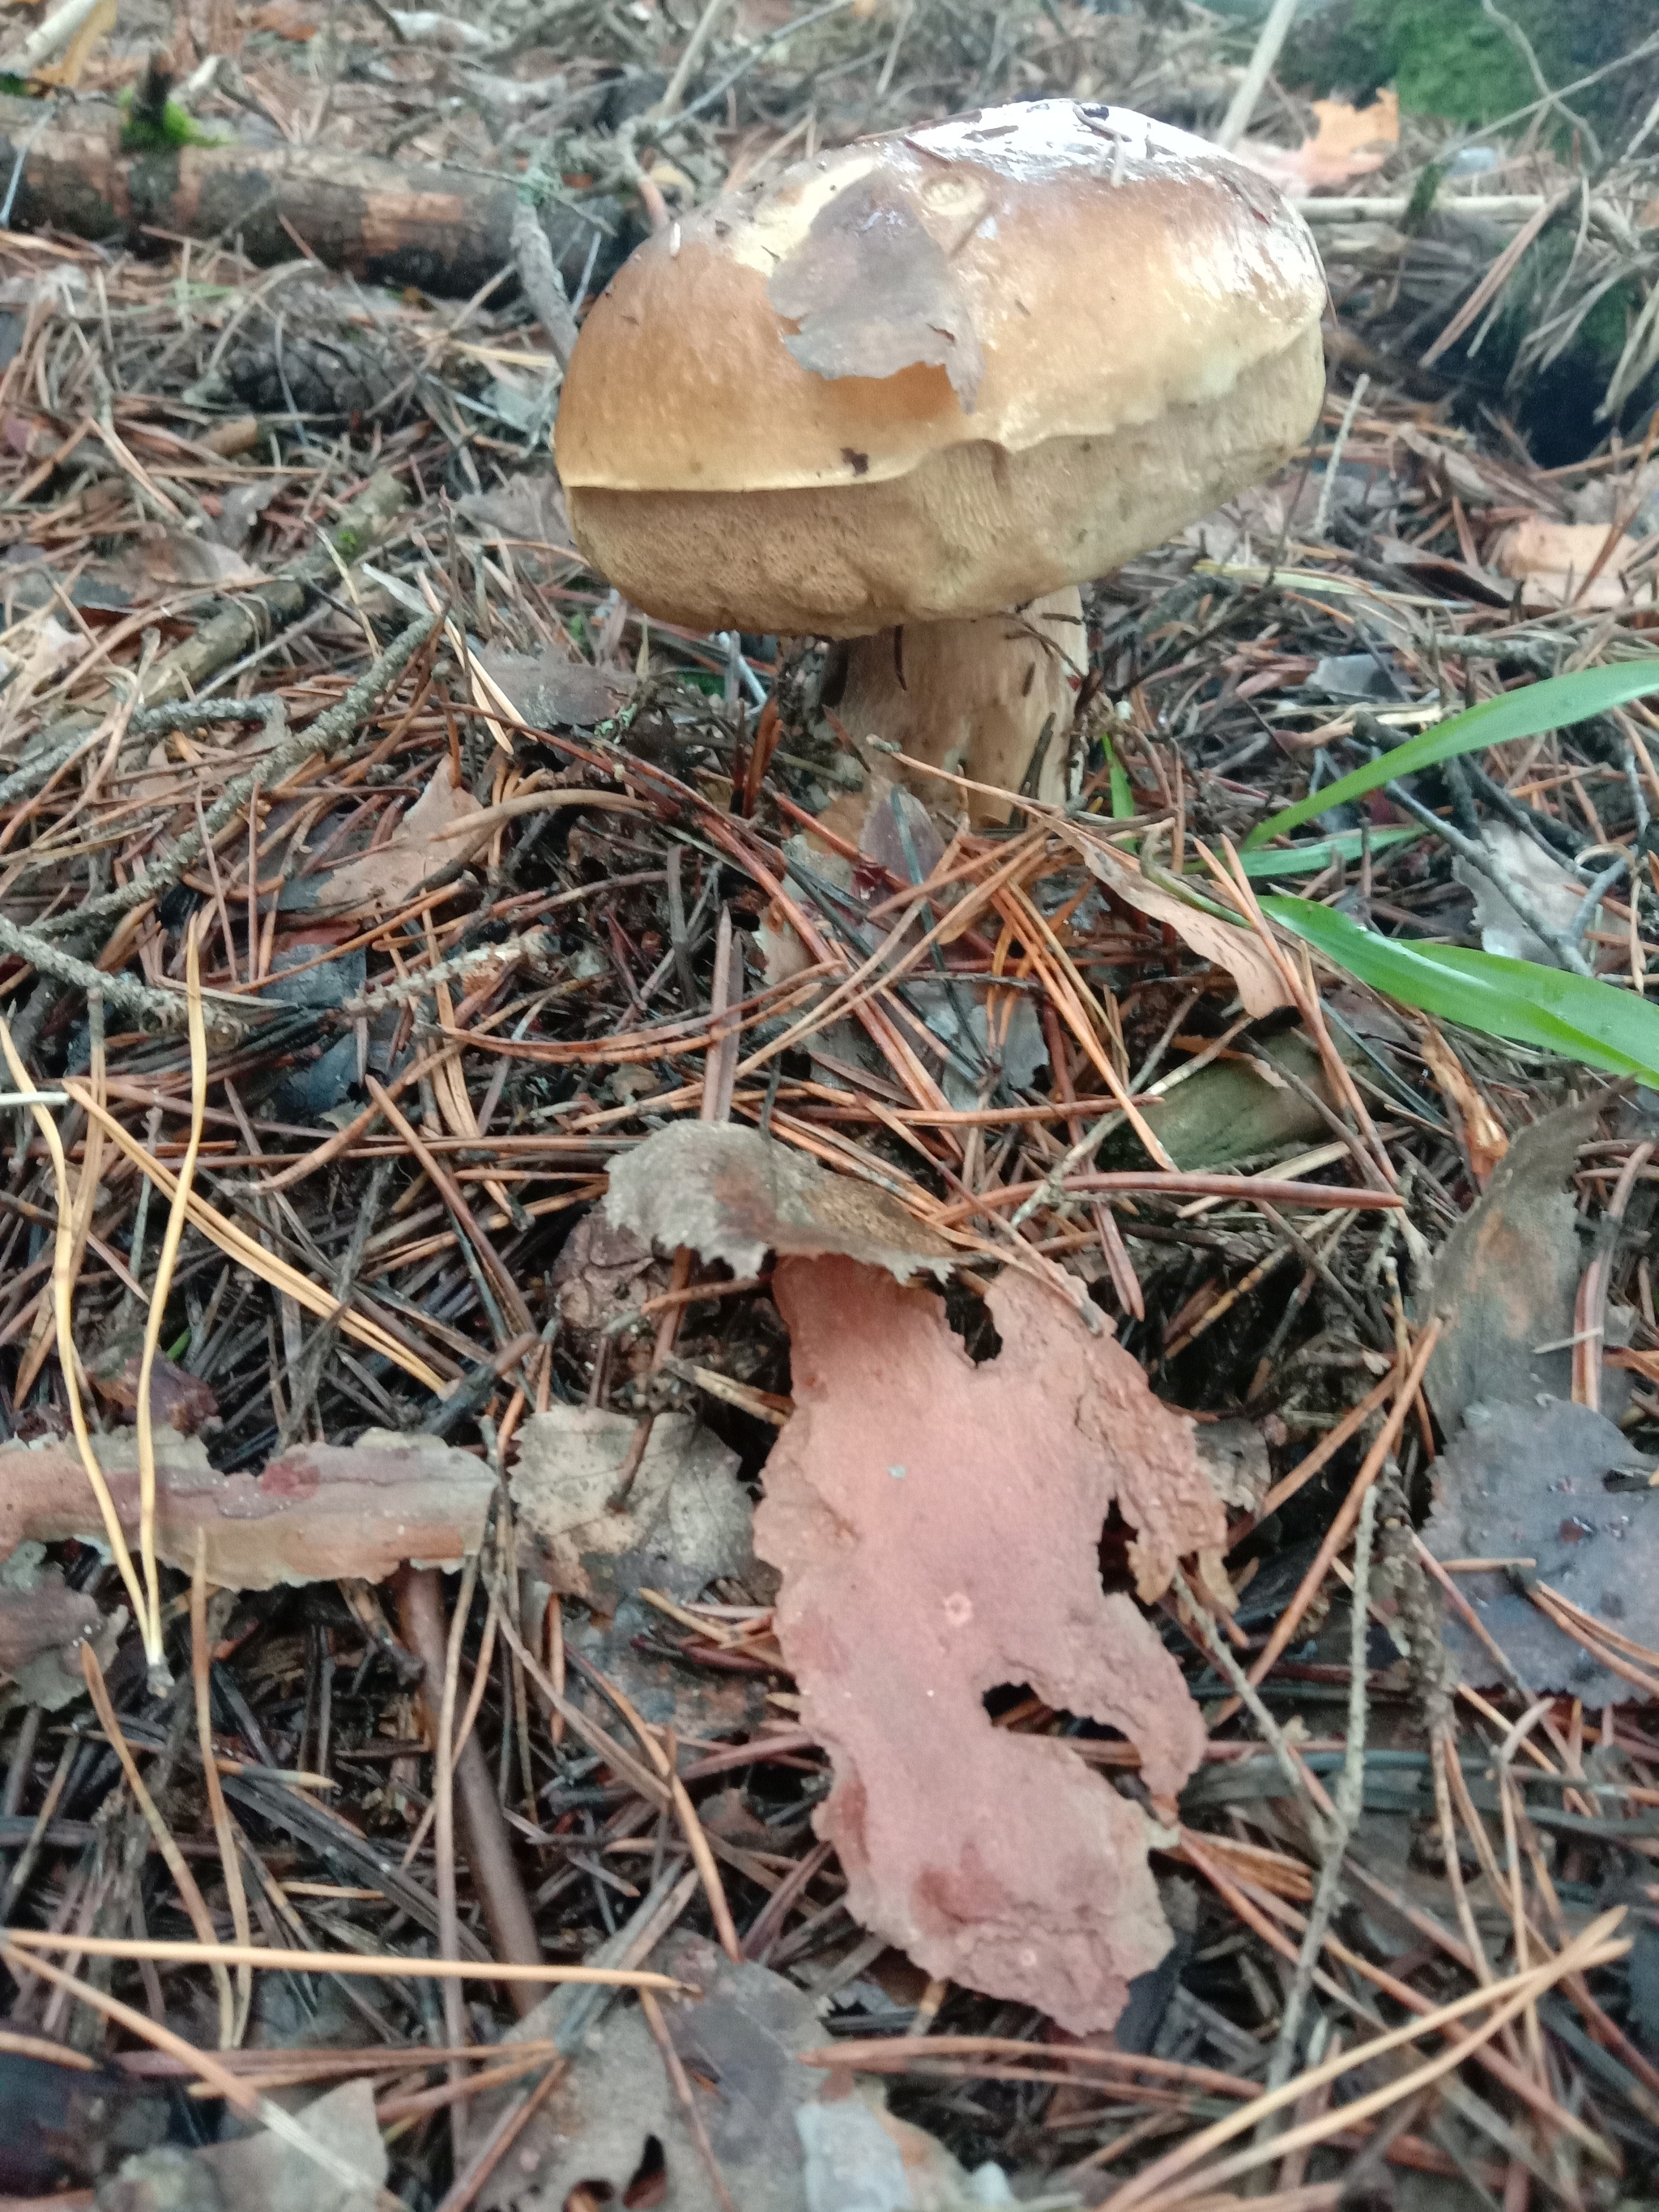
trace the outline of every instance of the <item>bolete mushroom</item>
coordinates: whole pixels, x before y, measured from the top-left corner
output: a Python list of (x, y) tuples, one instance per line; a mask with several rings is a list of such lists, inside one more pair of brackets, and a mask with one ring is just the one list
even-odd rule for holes
[(556, 457), (577, 544), (595, 567), (647, 612), (702, 630), (735, 629), (848, 641), (838, 713), (853, 735), (878, 734), (916, 757), (1009, 790), (1060, 796), (1084, 641), (1078, 587), (1169, 536), (1284, 462), (1316, 422), (1322, 392), (1321, 264), (1306, 225), (1267, 183), (1199, 139), (1123, 109), (1051, 100), (981, 112), (822, 155), (678, 221), (637, 249), (591, 310), (570, 360), (556, 428)]

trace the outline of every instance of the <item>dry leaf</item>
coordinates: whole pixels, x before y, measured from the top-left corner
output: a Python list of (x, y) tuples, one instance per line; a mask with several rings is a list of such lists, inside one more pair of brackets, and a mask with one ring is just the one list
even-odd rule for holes
[(872, 1185), (827, 1173), (809, 1158), (753, 1131), (678, 1121), (659, 1131), (612, 1165), (605, 1208), (609, 1222), (665, 1249), (688, 1244), (707, 1261), (721, 1261), (744, 1277), (759, 1273), (766, 1254), (810, 1255), (837, 1254), (888, 1271), (902, 1282), (921, 1272), (944, 1277), (957, 1256), (955, 1249)]
[(330, 907), (394, 908), (406, 903), (427, 878), (467, 855), (464, 840), (441, 835), (483, 810), (468, 789), (452, 781), (450, 763), (441, 760), (425, 789), (404, 817), (395, 835), (386, 844), (344, 862), (326, 878), (320, 902)]
[[(1489, 822), (1481, 824), (1481, 840), (1506, 879), (1512, 882), (1540, 919), (1559, 933), (1570, 932), (1582, 912), (1582, 892), (1568, 868), (1527, 834), (1505, 823)], [(1460, 856), (1453, 864), (1453, 875), (1474, 894), (1476, 922), (1485, 951), (1556, 968), (1562, 964), (1555, 950), (1535, 933), (1492, 879)]]
[(551, 1588), (592, 1604), (614, 1600), (619, 1589), (652, 1586), (684, 1597), (695, 1597), (717, 1576), (746, 1579), (753, 1568), (752, 1505), (738, 1479), (738, 1456), (689, 1414), (659, 1415), (624, 1506), (611, 1504), (636, 1425), (635, 1419), (600, 1408), (556, 1405), (526, 1419), (519, 1433), (519, 1459), (509, 1487), (520, 1522), (540, 1540)]
[(1370, 106), (1358, 109), (1340, 100), (1319, 100), (1311, 103), (1316, 123), (1316, 135), (1292, 150), (1261, 140), (1247, 140), (1237, 148), (1234, 156), (1291, 192), (1311, 193), (1332, 189), (1382, 167), (1401, 137), (1398, 94), (1391, 88), (1381, 91)]
[[(1601, 524), (1554, 522), (1535, 515), (1514, 525), (1499, 534), (1489, 550), (1488, 562), (1500, 574), (1522, 580), (1522, 605), (1528, 611), (1547, 611), (1569, 606), (1582, 613), (1620, 609), (1629, 598), (1638, 606), (1652, 607), (1656, 602), (1652, 567), (1643, 574), (1626, 574), (1640, 555), (1652, 552), (1651, 542), (1620, 533), (1604, 561), (1601, 560), (1610, 532)], [(1599, 560), (1600, 572), (1587, 584)]]
[(1412, 423), (1401, 424), (1396, 434), (1407, 448), (1428, 463), (1446, 492), (1456, 495), (1467, 508), (1490, 507), (1506, 495), (1494, 488), (1465, 452)]
[(1509, 1137), (1455, 1053), (1433, 1024), (1425, 1020), (1420, 1025), (1420, 1045), (1424, 1059), (1442, 1096), (1462, 1124), (1471, 1168), (1478, 1184), (1484, 1191), (1493, 1170), (1509, 1152)]
[(1156, 1965), (1170, 1942), (1146, 1854), (1154, 1832), (1144, 1812), (1091, 1772), (1062, 1741), (994, 1728), (982, 1701), (1000, 1684), (1027, 1686), (1048, 1704), (1117, 1728), (1139, 1745), (1153, 1804), (1169, 1804), (1203, 1755), (1204, 1727), (1175, 1661), (1127, 1592), (1102, 1588), (1100, 1539), (1115, 1507), (1134, 1534), (1129, 1556), (1145, 1592), (1165, 1587), (1177, 1558), (1224, 1544), (1224, 1516), (1196, 1456), (1190, 1423), (1158, 1403), (1136, 1362), (1024, 1276), (1005, 1272), (986, 1295), (1000, 1350), (975, 1365), (931, 1291), (899, 1287), (877, 1269), (835, 1260), (780, 1260), (774, 1291), (790, 1329), (796, 1412), (768, 1462), (756, 1544), (783, 1573), (776, 1630), (801, 1689), (803, 1723), (831, 1753), (836, 1784), (816, 1824), (841, 1856), (854, 1917), (899, 1945), (930, 1972), (1041, 2008), (1076, 2033), (1111, 2026), (1133, 1979)]
[(768, 300), (777, 313), (799, 324), (782, 343), (804, 367), (823, 378), (888, 378), (915, 364), (944, 368), (965, 415), (973, 413), (985, 364), (967, 295), (943, 247), (927, 229), (904, 183), (873, 171), (835, 196), (819, 210), (803, 243), (777, 264), (768, 283)]
[(264, 32), (292, 43), (305, 43), (317, 36), (320, 25), (316, 17), (294, 0), (266, 0), (266, 3), (256, 9), (249, 19), (249, 27), (257, 32)]
[(149, 525), (140, 532), (136, 542), (109, 572), (137, 598), (152, 598), (178, 588), (209, 587), (228, 592), (266, 584), (269, 577), (227, 545), (212, 538), (161, 525)]
[[(758, 1963), (733, 1964), (705, 1939), (680, 1936), (653, 1961), (702, 1992), (695, 2001), (664, 2008), (666, 2031), (689, 2075), (696, 2112), (726, 2187), (725, 2204), (746, 2212), (960, 2212), (1015, 2201), (982, 2170), (972, 2183), (936, 2139), (886, 2113), (880, 2086), (870, 2081), (850, 2092), (846, 2077), (799, 2063), (823, 2042), (823, 2027), (811, 1996)], [(551, 2096), (531, 2120), (478, 2200), (487, 2212), (574, 2212), (574, 2208), (653, 2203), (676, 2212), (721, 2212), (718, 2197), (642, 2013), (632, 2006), (611, 2016), (601, 2033), (572, 2039), (575, 2053)], [(566, 2037), (574, 1991), (549, 1996), (503, 2039), (506, 2052), (522, 2039)], [(647, 2148), (653, 2138), (661, 2160), (658, 2193), (629, 2186), (650, 2169)], [(900, 2193), (871, 2191), (895, 2176)], [(864, 2154), (850, 2169), (838, 2152)]]
[(535, 726), (548, 729), (568, 726), (588, 728), (615, 715), (625, 705), (632, 690), (632, 678), (605, 671), (546, 647), (536, 653), (515, 653), (494, 645), (483, 647), (474, 657), (514, 707), (521, 720)]
[[(198, 2207), (217, 2202), (228, 2212), (377, 2212), (389, 2171), (387, 2151), (375, 2118), (374, 2085), (365, 2079), (344, 2082), (308, 2102), (296, 2117), (306, 2133), (362, 2176), (362, 2186), (349, 2189), (292, 2142), (268, 2130), (202, 2148), (187, 2155), (209, 2193), (198, 2197), (173, 2177), (157, 2191), (131, 2199), (135, 2212), (162, 2212), (162, 2208)], [(112, 2194), (106, 2212), (126, 2212), (121, 2197)]]
[[(192, 1435), (218, 1414), (218, 1401), (210, 1386), (161, 1355), (154, 1363), (151, 1376), (151, 1410), (153, 1420), (183, 1435)], [(117, 1364), (112, 1359), (106, 1372), (101, 1363), (93, 1362), (88, 1369), (88, 1377), (100, 1397), (106, 1403), (135, 1416), (138, 1402), (141, 1356), (135, 1352)]]
[[(1571, 1394), (1571, 1339), (1582, 1265), (1574, 1200), (1564, 1188), (1580, 1146), (1595, 1133), (1595, 1103), (1561, 1108), (1517, 1133), (1478, 1203), (1462, 1217), (1436, 1255), (1431, 1284), (1421, 1311), (1445, 1315), (1448, 1324), (1427, 1370), (1428, 1394), (1442, 1430), (1449, 1433), (1473, 1402), (1531, 1404), (1543, 1393), (1562, 1398)], [(1535, 1346), (1564, 1347), (1540, 1354)]]
[(1079, 841), (1089, 870), (1118, 897), (1138, 910), (1170, 926), (1199, 957), (1224, 969), (1237, 981), (1244, 1011), (1255, 1019), (1293, 1004), (1278, 966), (1262, 941), (1245, 927), (1216, 919), (1184, 900), (1147, 882), (1138, 866), (1115, 848)]
[(556, 476), (524, 471), (514, 474), (491, 489), (464, 495), (456, 503), (458, 512), (480, 535), (560, 549), (570, 547), (570, 530), (562, 489)]
[[(14, 1681), (31, 1662), (47, 1654), (68, 1650), (101, 1627), (102, 1615), (91, 1596), (69, 1589), (58, 1569), (42, 1570), (32, 1586), (0, 1588), (0, 1678)], [(78, 1666), (75, 1670), (76, 1683), (80, 1680)]]
[[(268, 1463), (260, 1476), (215, 1471), (201, 1443), (162, 1428), (155, 1437), (158, 1463), (157, 1550), (165, 1562), (188, 1573), (194, 1564), (198, 1529), (206, 1536), (206, 1575), (221, 1587), (252, 1590), (349, 1577), (379, 1582), (405, 1560), (453, 1568), (478, 1548), (495, 1483), (485, 1464), (434, 1437), (369, 1429), (352, 1447), (297, 1444)], [(0, 1557), (9, 1556), (21, 1541), (102, 1537), (100, 1512), (73, 1443), (0, 1446)], [(124, 1430), (98, 1437), (95, 1448), (125, 1530), (136, 1541), (138, 1491), (136, 1432)]]
[[(1613, 1631), (1650, 1648), (1659, 1646), (1659, 1492), (1645, 1486), (1651, 1466), (1604, 1415), (1582, 1405), (1547, 1401), (1506, 1406), (1470, 1405), (1463, 1428), (1434, 1465), (1436, 1504), (1423, 1534), (1429, 1548), (1439, 1558), (1533, 1559), (1537, 1578)], [(1634, 1690), (1557, 1626), (1501, 1571), (1457, 1577), (1457, 1585), (1530, 1692), (1565, 1691), (1593, 1706), (1628, 1700)], [(1478, 1686), (1498, 1682), (1502, 1671), (1485, 1645), (1448, 1607), (1443, 1623), (1447, 1646), (1467, 1682)], [(1608, 1491), (1608, 1476), (1636, 1475), (1636, 1486)]]
[[(562, 1323), (572, 1330), (590, 1335), (641, 1304), (644, 1297), (666, 1288), (666, 1276), (647, 1243), (610, 1222), (603, 1207), (594, 1206), (584, 1214), (558, 1254), (549, 1276)], [(652, 1281), (642, 1285), (639, 1279), (648, 1273)]]

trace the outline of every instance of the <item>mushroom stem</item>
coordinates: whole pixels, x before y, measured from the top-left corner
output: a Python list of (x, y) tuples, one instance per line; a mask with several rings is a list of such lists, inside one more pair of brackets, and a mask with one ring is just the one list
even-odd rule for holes
[[(1001, 615), (906, 624), (848, 641), (842, 669), (831, 673), (823, 698), (855, 743), (872, 736), (895, 745), (909, 759), (1009, 792), (1060, 804), (1065, 799), (1071, 724), (1087, 651), (1079, 592), (1069, 586)], [(901, 779), (930, 806), (950, 806), (950, 787), (915, 769), (900, 769)], [(967, 809), (975, 825), (1006, 822), (1012, 806), (978, 792), (966, 794)]]

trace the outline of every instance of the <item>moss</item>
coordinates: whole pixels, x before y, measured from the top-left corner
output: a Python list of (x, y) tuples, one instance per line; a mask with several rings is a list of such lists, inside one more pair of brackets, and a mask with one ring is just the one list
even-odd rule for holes
[(334, 534), (333, 544), (341, 558), (349, 563), (355, 562), (368, 550), (368, 543), (367, 534), (356, 526), (348, 524), (341, 526)]
[[(1531, 73), (1512, 39), (1483, 14), (1479, 0), (1336, 0), (1311, 16), (1289, 41), (1281, 74), (1285, 82), (1362, 97), (1392, 82), (1406, 109), (1473, 125), (1484, 125), (1528, 105), (1537, 95)], [(1504, 10), (1530, 40), (1547, 81), (1562, 86), (1631, 52), (1656, 27), (1655, 0), (1504, 0)], [(1613, 125), (1630, 106), (1652, 98), (1650, 61), (1616, 74), (1575, 98), (1575, 105), (1598, 129)]]
[(162, 102), (158, 112), (138, 102), (131, 86), (122, 91), (119, 103), (123, 111), (121, 146), (127, 153), (167, 152), (187, 147), (212, 147), (228, 143), (225, 135), (204, 129), (182, 104), (169, 98)]

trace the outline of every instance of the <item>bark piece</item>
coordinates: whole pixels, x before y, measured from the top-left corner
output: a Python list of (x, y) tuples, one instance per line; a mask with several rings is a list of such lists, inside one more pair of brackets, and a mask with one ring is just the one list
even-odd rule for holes
[[(207, 1577), (221, 1587), (255, 1590), (353, 1576), (378, 1583), (406, 1559), (453, 1568), (479, 1546), (495, 1480), (484, 1463), (434, 1438), (370, 1429), (351, 1447), (298, 1444), (269, 1462), (259, 1476), (215, 1471), (200, 1441), (159, 1431), (157, 1550), (163, 1561), (187, 1573), (193, 1568), (198, 1529), (205, 1532)], [(102, 1539), (99, 1510), (72, 1442), (0, 1447), (0, 1558), (26, 1540)], [(138, 1522), (137, 1435), (122, 1431), (96, 1439), (97, 1453), (125, 1530), (136, 1541)]]
[(1098, 1562), (1103, 1529), (1115, 1506), (1135, 1534), (1128, 1550), (1143, 1589), (1157, 1592), (1179, 1557), (1223, 1544), (1225, 1519), (1196, 1456), (1190, 1424), (1158, 1403), (1136, 1362), (1024, 1277), (1005, 1273), (986, 1297), (1000, 1351), (976, 1365), (948, 1327), (938, 1297), (842, 1259), (779, 1261), (774, 1291), (791, 1329), (796, 1413), (769, 1461), (757, 1547), (783, 1571), (777, 1632), (802, 1689), (802, 1721), (831, 1752), (836, 1784), (817, 1822), (842, 1856), (853, 1916), (901, 1946), (930, 1972), (1040, 2008), (1076, 2033), (1111, 2026), (1135, 1977), (1156, 1966), (1170, 1942), (1146, 1854), (1154, 1832), (1145, 1813), (1085, 1767), (1061, 1741), (994, 1728), (982, 1699), (1000, 1685), (1025, 1685), (1050, 1705), (1120, 1729), (1139, 1745), (1155, 1808), (1172, 1799), (1202, 1757), (1203, 1724), (1175, 1662), (1128, 1594), (1103, 1591)]
[[(228, 144), (126, 154), (120, 146), (121, 114), (112, 103), (91, 101), (76, 107), (73, 122), (43, 124), (38, 102), (0, 98), (0, 173), (21, 175), (13, 219), (19, 228), (52, 226), (99, 242), (122, 240), (138, 250), (148, 230), (206, 240), (234, 234), (250, 258), (264, 265), (293, 259), (297, 235), (324, 265), (390, 287), (467, 296), (510, 264), (517, 180), (467, 177), (436, 166), (400, 163), (312, 146)], [(550, 217), (553, 249), (568, 283), (579, 280), (593, 234), (579, 216)]]
[(768, 1251), (802, 1256), (836, 1254), (886, 1270), (902, 1283), (921, 1272), (944, 1277), (956, 1257), (955, 1249), (883, 1192), (847, 1176), (831, 1176), (804, 1156), (756, 1131), (678, 1121), (655, 1133), (612, 1166), (605, 1212), (611, 1224), (666, 1249), (687, 1244), (706, 1261), (725, 1261), (738, 1276), (757, 1273)]

